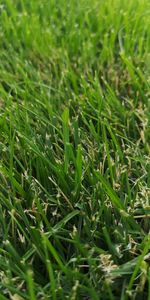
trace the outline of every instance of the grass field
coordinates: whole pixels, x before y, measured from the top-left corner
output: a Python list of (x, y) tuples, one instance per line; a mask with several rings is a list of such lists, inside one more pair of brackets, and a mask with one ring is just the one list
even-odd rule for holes
[(105, 300), (150, 299), (150, 123), (150, 0), (4, 0), (0, 0), (0, 184), (0, 300), (83, 300)]

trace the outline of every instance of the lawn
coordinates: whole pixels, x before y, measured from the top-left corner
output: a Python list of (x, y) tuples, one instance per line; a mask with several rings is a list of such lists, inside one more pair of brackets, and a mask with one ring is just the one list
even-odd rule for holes
[(150, 299), (150, 118), (150, 0), (5, 0), (0, 0), (0, 215), (0, 300), (109, 300)]

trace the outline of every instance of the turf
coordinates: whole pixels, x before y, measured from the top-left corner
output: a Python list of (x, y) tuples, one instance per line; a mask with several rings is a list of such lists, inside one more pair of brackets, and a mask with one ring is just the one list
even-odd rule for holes
[(0, 300), (60, 300), (139, 299), (150, 299), (150, 232), (150, 103), (150, 0), (144, 0), (42, 0), (0, 0), (0, 7), (0, 182)]

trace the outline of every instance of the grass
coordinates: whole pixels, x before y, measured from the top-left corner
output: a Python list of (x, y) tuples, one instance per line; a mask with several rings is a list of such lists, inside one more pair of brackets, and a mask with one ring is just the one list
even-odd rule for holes
[(91, 0), (42, 0), (6, 0), (0, 2), (0, 148), (1, 155), (0, 162), (0, 300), (55, 300), (63, 299), (78, 300), (150, 299), (150, 233), (150, 114), (150, 2), (146, 0), (111, 0), (105, 1)]

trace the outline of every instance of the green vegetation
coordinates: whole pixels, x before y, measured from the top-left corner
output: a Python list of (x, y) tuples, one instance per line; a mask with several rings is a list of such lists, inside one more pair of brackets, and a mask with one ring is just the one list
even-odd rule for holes
[(144, 0), (19, 0), (0, 0), (0, 7), (0, 182), (0, 300), (60, 300), (139, 299), (150, 299), (150, 235), (150, 125), (150, 0)]

